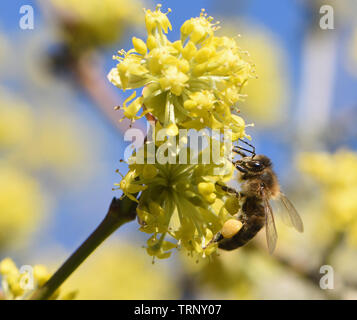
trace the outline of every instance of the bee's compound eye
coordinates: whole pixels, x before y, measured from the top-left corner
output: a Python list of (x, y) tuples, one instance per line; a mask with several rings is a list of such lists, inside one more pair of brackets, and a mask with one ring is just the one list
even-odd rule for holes
[(243, 225), (241, 221), (234, 219), (228, 219), (224, 224), (222, 228), (221, 233), (224, 238), (231, 238), (239, 232)]
[(258, 161), (251, 161), (250, 163), (251, 167), (259, 169), (263, 167), (261, 163)]

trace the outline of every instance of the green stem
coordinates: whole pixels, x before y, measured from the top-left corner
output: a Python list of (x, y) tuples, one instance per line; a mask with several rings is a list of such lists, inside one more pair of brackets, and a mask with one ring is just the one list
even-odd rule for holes
[(125, 196), (122, 200), (113, 198), (107, 214), (103, 221), (100, 224), (94, 231), (82, 244), (64, 263), (43, 286), (34, 292), (30, 299), (33, 300), (45, 300), (50, 298), (53, 294), (63, 283), (80, 265), (100, 244), (122, 225), (135, 219), (136, 215), (136, 203)]

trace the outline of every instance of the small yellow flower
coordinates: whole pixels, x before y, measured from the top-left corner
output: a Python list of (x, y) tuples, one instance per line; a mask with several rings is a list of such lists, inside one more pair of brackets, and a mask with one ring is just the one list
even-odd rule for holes
[(212, 23), (214, 17), (207, 17), (207, 13), (206, 15), (203, 9), (200, 17), (192, 18), (184, 23), (181, 28), (181, 37), (183, 41), (189, 36), (191, 40), (195, 43), (201, 42), (207, 38), (212, 37), (215, 30), (215, 24)]
[(174, 95), (179, 96), (181, 95), (187, 81), (188, 81), (189, 77), (185, 74), (184, 73), (179, 71), (177, 67), (178, 66), (169, 66), (163, 73), (163, 77), (159, 80), (160, 86), (161, 84), (161, 89), (165, 91), (170, 90)]
[[(163, 30), (166, 34), (167, 33), (169, 29), (171, 32), (172, 28), (171, 23), (167, 17), (167, 13), (165, 14), (161, 12), (160, 7), (161, 9), (161, 4), (156, 5), (156, 10), (152, 12), (150, 9), (146, 10), (145, 19), (146, 26), (148, 34), (152, 34), (156, 30), (160, 32)], [(169, 8), (168, 12), (172, 11)]]
[(137, 114), (140, 110), (142, 105), (143, 99), (142, 97), (137, 98), (132, 102), (131, 102), (129, 106), (126, 105), (128, 101), (132, 100), (136, 96), (136, 92), (134, 92), (131, 96), (124, 101), (123, 106), (124, 116), (128, 118), (134, 119), (138, 119), (144, 116), (147, 112), (143, 112), (140, 116), (137, 116)]
[(135, 171), (130, 171), (121, 181), (119, 185), (118, 185), (123, 192), (131, 199), (134, 201), (137, 201), (135, 197), (131, 195), (137, 193), (146, 189), (146, 187), (139, 184), (136, 184), (135, 181), (138, 175)]

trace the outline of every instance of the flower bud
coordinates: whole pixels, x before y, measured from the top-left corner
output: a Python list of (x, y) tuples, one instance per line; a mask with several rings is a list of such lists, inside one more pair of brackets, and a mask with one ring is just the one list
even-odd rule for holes
[(212, 54), (213, 52), (213, 50), (209, 47), (204, 47), (197, 51), (197, 52), (195, 56), (195, 60), (199, 63), (201, 63), (208, 60)]
[(209, 182), (201, 182), (198, 184), (198, 188), (199, 192), (203, 195), (207, 195), (210, 194), (215, 191), (215, 185), (213, 183)]
[(189, 41), (185, 47), (183, 48), (182, 53), (183, 57), (187, 60), (189, 60), (196, 54), (197, 50), (197, 49), (195, 45), (192, 41)]
[(148, 49), (151, 50), (152, 50), (157, 47), (157, 41), (153, 35), (149, 35), (147, 39), (147, 43), (146, 44)]
[(132, 40), (133, 45), (136, 51), (137, 52), (142, 55), (145, 55), (147, 51), (147, 47), (143, 40), (139, 39), (140, 38), (133, 37)]

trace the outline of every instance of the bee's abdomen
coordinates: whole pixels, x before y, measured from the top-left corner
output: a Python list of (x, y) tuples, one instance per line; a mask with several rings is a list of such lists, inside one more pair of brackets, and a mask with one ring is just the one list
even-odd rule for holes
[(242, 209), (243, 214), (238, 218), (243, 224), (243, 225), (239, 232), (231, 238), (227, 239), (223, 239), (219, 242), (218, 247), (225, 250), (233, 250), (244, 245), (249, 241), (261, 230), (265, 223), (265, 213), (263, 205), (261, 204), (261, 200), (255, 197), (247, 197), (243, 204)]

